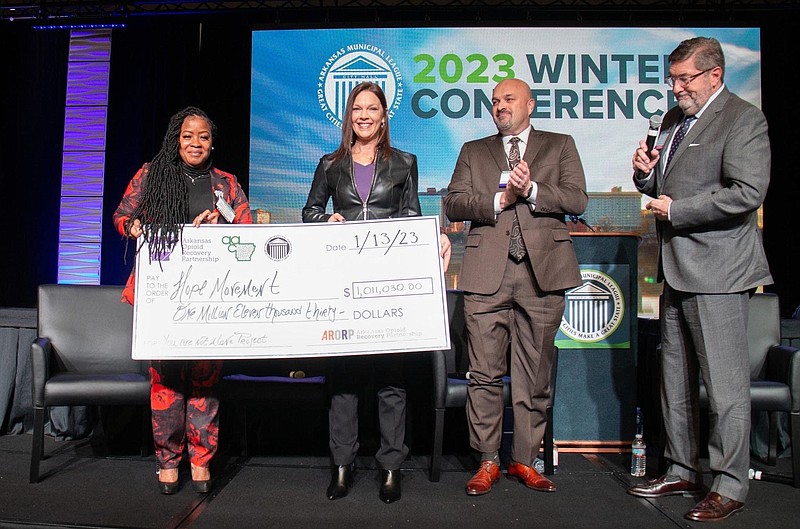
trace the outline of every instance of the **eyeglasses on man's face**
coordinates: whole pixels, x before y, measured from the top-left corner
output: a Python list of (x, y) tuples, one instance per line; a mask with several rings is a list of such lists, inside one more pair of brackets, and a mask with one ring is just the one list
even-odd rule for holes
[(665, 82), (669, 87), (673, 87), (677, 84), (684, 86), (686, 86), (699, 76), (704, 74), (716, 68), (716, 66), (691, 75), (684, 75), (676, 77), (670, 76), (665, 77)]

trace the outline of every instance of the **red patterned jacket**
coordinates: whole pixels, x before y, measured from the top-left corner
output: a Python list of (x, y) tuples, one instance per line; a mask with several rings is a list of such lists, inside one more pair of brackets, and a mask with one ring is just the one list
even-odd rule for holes
[[(252, 224), (253, 219), (248, 200), (241, 186), (234, 175), (211, 167), (211, 183), (212, 189), (222, 191), (227, 203), (231, 206), (235, 213), (233, 223)], [(121, 235), (126, 236), (126, 227), (131, 215), (140, 201), (149, 170), (149, 162), (136, 173), (130, 182), (117, 209), (113, 215), (114, 226)], [(135, 284), (135, 269), (130, 275), (122, 295), (122, 301), (133, 304)], [(228, 223), (221, 215), (218, 220), (219, 223)]]

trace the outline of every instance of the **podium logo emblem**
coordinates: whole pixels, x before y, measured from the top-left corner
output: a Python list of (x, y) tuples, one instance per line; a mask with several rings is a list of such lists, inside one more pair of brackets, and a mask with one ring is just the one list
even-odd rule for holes
[(615, 332), (622, 321), (624, 313), (624, 302), (622, 292), (618, 284), (608, 275), (597, 270), (580, 270), (584, 284), (565, 293), (565, 309), (560, 328), (565, 335), (578, 342), (591, 343), (600, 341), (607, 338)]
[(399, 107), (403, 96), (403, 78), (394, 58), (378, 46), (367, 44), (352, 44), (338, 50), (331, 55), (321, 69), (318, 80), (317, 93), (318, 104), (329, 122), (341, 128), (348, 96), (353, 88), (361, 82), (370, 81), (380, 86), (386, 96), (389, 119)]

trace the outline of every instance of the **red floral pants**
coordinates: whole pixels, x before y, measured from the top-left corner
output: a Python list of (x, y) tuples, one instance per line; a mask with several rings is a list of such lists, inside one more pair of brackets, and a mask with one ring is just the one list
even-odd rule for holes
[(222, 360), (196, 360), (182, 361), (168, 360), (164, 361), (152, 361), (150, 365), (152, 425), (156, 455), (160, 468), (170, 469), (178, 467), (184, 449), (188, 444), (188, 453), (192, 464), (199, 467), (208, 467), (218, 447), (218, 418), (219, 402), (213, 391), (221, 375)]

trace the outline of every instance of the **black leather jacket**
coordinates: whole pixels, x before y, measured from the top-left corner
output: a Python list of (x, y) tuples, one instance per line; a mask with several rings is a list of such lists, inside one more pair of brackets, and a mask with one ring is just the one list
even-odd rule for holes
[(352, 157), (348, 155), (335, 161), (331, 160), (331, 154), (327, 154), (321, 158), (316, 170), (306, 204), (302, 211), (303, 222), (326, 222), (331, 215), (326, 213), (327, 202), (332, 198), (333, 202), (333, 211), (340, 214), (347, 220), (358, 220), (381, 219), (421, 215), (418, 193), (418, 172), (416, 156), (393, 148), (389, 160), (385, 160), (379, 152), (376, 157), (376, 167), (371, 190), (365, 203), (363, 202), (355, 186), (353, 174)]

